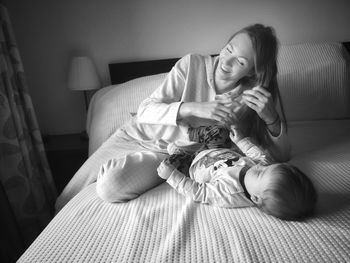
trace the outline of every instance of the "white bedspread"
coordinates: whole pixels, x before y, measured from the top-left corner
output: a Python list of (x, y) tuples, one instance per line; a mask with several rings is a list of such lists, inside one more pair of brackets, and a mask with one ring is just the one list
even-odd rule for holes
[(98, 198), (95, 192), (95, 184), (88, 186), (64, 207), (17, 262), (234, 262), (350, 262), (350, 121), (316, 121), (291, 124), (290, 135), (293, 147), (293, 157), (292, 162), (310, 176), (319, 191), (319, 202), (317, 216), (303, 222), (287, 222), (276, 219), (261, 212), (256, 208), (226, 209), (197, 204), (179, 195), (165, 183), (149, 191), (138, 198), (127, 203), (117, 204), (105, 203)]

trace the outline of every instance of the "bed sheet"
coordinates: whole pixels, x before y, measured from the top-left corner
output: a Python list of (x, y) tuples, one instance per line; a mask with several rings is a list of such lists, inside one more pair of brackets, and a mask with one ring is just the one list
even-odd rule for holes
[(293, 157), (291, 161), (311, 177), (320, 193), (316, 216), (303, 222), (286, 222), (264, 214), (256, 208), (224, 209), (195, 203), (178, 194), (165, 183), (147, 192), (136, 199), (126, 203), (115, 204), (105, 203), (96, 196), (95, 183), (88, 186), (76, 196), (63, 208), (17, 262), (350, 262), (350, 125), (350, 121), (316, 121), (295, 123), (290, 126), (290, 135), (293, 148)]

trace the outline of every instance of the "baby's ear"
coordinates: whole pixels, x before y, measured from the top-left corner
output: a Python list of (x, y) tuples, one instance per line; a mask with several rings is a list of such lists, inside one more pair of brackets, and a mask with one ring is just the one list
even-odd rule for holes
[(260, 205), (262, 203), (262, 199), (258, 196), (254, 195), (251, 195), (251, 199), (255, 204)]

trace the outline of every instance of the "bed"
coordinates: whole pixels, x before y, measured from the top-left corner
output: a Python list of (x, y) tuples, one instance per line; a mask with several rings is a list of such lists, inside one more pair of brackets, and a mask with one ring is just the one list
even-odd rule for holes
[[(94, 181), (90, 183), (64, 206), (17, 262), (350, 262), (350, 60), (346, 48), (348, 43), (327, 42), (323, 43), (307, 43), (281, 46), (278, 62), (278, 79), (289, 125), (289, 135), (292, 146), (292, 163), (308, 174), (316, 186), (319, 195), (316, 216), (301, 222), (283, 221), (264, 214), (256, 208), (226, 209), (197, 204), (181, 196), (165, 183), (126, 203), (104, 203), (96, 194)], [(125, 63), (110, 66), (112, 85), (99, 90), (92, 98), (89, 108), (87, 126), (89, 137), (89, 163), (98, 153), (100, 147), (110, 148), (111, 156), (123, 149), (114, 149), (109, 139), (116, 129), (136, 112), (138, 104), (160, 84), (177, 59), (156, 61)], [(95, 172), (97, 168), (92, 163), (88, 172)], [(133, 72), (130, 76), (127, 68)]]

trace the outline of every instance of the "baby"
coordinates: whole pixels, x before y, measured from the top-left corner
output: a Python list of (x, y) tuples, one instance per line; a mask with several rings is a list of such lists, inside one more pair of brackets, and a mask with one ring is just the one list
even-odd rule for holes
[[(231, 148), (208, 148), (194, 155), (180, 149), (175, 150), (175, 153), (161, 163), (157, 170), (160, 177), (164, 179), (179, 193), (192, 199), (197, 202), (228, 208), (234, 208), (252, 206), (256, 206), (268, 214), (284, 220), (300, 220), (312, 214), (317, 200), (317, 195), (313, 185), (309, 178), (297, 168), (287, 163), (274, 163), (268, 153), (253, 143), (248, 137), (243, 138), (239, 130), (232, 128), (230, 136), (233, 142)], [(223, 133), (217, 132), (221, 136), (219, 141), (227, 143)]]

